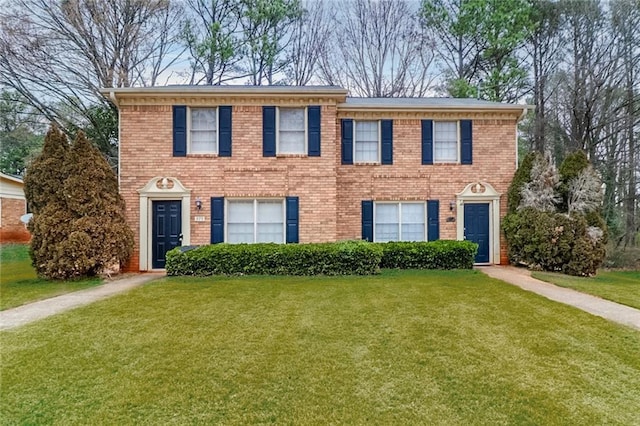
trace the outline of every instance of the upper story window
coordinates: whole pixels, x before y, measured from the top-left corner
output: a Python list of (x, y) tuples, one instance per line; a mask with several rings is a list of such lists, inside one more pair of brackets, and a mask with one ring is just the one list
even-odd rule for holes
[(346, 118), (341, 120), (341, 162), (343, 165), (356, 163), (389, 165), (393, 165), (393, 120), (389, 119), (356, 121), (352, 119)]
[(232, 106), (204, 107), (191, 107), (183, 105), (173, 105), (173, 157), (183, 157), (189, 154), (213, 154), (223, 157), (230, 157), (232, 153)]
[(252, 200), (227, 200), (227, 235), (226, 242), (231, 243), (285, 243), (285, 228), (284, 224), (285, 216), (285, 204), (283, 199), (271, 199), (261, 200), (256, 199)]
[(376, 202), (374, 206), (374, 241), (378, 242), (399, 241), (426, 241), (426, 225), (425, 202), (404, 202), (398, 203)]
[(459, 160), (458, 154), (459, 154), (459, 142), (458, 122), (456, 121), (447, 122), (443, 121), (434, 121), (433, 126), (434, 162), (448, 162), (457, 163)]
[(195, 154), (214, 154), (218, 152), (217, 112), (217, 108), (189, 108), (189, 121), (188, 125), (189, 131), (189, 147), (188, 152)]
[(422, 140), (422, 164), (427, 165), (438, 163), (451, 163), (465, 165), (469, 165), (473, 164), (473, 124), (472, 120), (441, 121), (428, 120), (421, 120)]
[(306, 108), (278, 108), (277, 151), (278, 154), (307, 154), (306, 115)]
[(380, 144), (379, 131), (379, 121), (356, 121), (354, 128), (354, 162), (359, 163), (372, 163), (379, 162), (379, 148)]
[(311, 105), (306, 107), (287, 107), (263, 106), (263, 157), (275, 157), (279, 155), (306, 155), (310, 157), (321, 156), (321, 107), (317, 105)]

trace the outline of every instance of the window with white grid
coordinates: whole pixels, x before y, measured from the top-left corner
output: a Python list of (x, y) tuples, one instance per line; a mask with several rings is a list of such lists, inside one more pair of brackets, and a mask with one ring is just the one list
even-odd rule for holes
[(227, 237), (226, 241), (230, 243), (261, 243), (265, 242), (284, 243), (284, 200), (227, 200)]
[(358, 163), (370, 163), (379, 162), (379, 121), (357, 121), (355, 124), (354, 151), (354, 162)]
[(436, 121), (434, 124), (433, 136), (434, 152), (434, 162), (458, 162), (458, 122), (446, 122)]
[(374, 222), (374, 241), (378, 242), (399, 241), (425, 241), (425, 203), (415, 203), (411, 202), (399, 203), (375, 203)]
[(306, 137), (305, 108), (278, 108), (278, 154), (306, 154)]
[(190, 108), (190, 113), (189, 152), (195, 154), (205, 154), (217, 153), (218, 149), (217, 136), (217, 108)]

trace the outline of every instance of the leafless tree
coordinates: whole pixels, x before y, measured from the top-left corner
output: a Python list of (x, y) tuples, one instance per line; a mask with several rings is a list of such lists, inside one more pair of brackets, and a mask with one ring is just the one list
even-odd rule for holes
[(330, 41), (332, 25), (335, 21), (335, 14), (330, 9), (325, 2), (309, 0), (303, 3), (304, 13), (293, 25), (288, 52), (288, 60), (285, 70), (288, 84), (303, 86), (310, 83), (316, 75), (320, 60)]
[(637, 145), (640, 138), (636, 133), (640, 133), (639, 129), (640, 125), (640, 72), (640, 0), (618, 0), (612, 3), (612, 29), (620, 36), (616, 47), (622, 60), (621, 72), (623, 76), (622, 86), (624, 91), (622, 110), (623, 121), (622, 126), (624, 136), (626, 140), (626, 166), (625, 175), (627, 183), (624, 193), (623, 200), (625, 215), (625, 230), (624, 239), (625, 245), (633, 245), (639, 228), (638, 217), (638, 184), (640, 175)]
[[(99, 92), (100, 88), (159, 84), (158, 79), (176, 59), (173, 44), (176, 40), (179, 15), (175, 7), (167, 0), (99, 0), (17, 0), (3, 2), (0, 14), (0, 83), (15, 90), (48, 119), (68, 128), (91, 126), (98, 128), (105, 125), (104, 114), (96, 113), (96, 108), (105, 108), (115, 114), (108, 101)], [(104, 145), (100, 148), (113, 162), (115, 153), (112, 138), (114, 120), (106, 120), (112, 122), (104, 130)], [(104, 147), (111, 146), (111, 152)]]
[(564, 41), (561, 30), (563, 18), (559, 4), (552, 0), (540, 0), (533, 2), (532, 10), (535, 22), (535, 26), (527, 40), (526, 49), (529, 56), (532, 68), (533, 90), (534, 102), (536, 106), (534, 113), (533, 134), (533, 149), (542, 154), (548, 147), (546, 142), (547, 134), (547, 104), (550, 97), (555, 91), (557, 84), (553, 84), (552, 76), (554, 71), (561, 59), (559, 53)]
[(433, 60), (433, 45), (420, 24), (417, 10), (412, 10), (411, 5), (405, 1), (382, 0), (378, 1), (366, 0), (350, 0), (335, 5), (338, 9), (330, 47), (323, 54), (320, 66), (320, 79), (326, 83), (340, 85), (348, 89), (353, 96), (379, 97), (424, 96), (432, 87), (433, 78), (430, 67)]

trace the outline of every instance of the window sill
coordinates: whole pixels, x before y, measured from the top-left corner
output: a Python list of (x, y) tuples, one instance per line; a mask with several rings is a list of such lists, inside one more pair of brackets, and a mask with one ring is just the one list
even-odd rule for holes
[(306, 154), (276, 154), (276, 158), (306, 158), (309, 156)]
[(353, 165), (356, 166), (377, 166), (382, 164), (379, 162), (354, 162)]
[(219, 154), (211, 153), (200, 153), (196, 154), (192, 153), (188, 153), (187, 156), (189, 158), (215, 158), (219, 157)]

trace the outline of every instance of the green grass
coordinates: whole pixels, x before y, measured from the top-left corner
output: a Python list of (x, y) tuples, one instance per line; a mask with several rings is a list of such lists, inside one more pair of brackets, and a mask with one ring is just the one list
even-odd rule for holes
[(12, 244), (10, 245), (0, 245), (0, 310), (4, 310), (9, 308), (71, 292), (100, 284), (101, 280), (97, 278), (74, 281), (51, 281), (38, 278), (34, 269), (31, 264), (27, 245)]
[(558, 273), (540, 272), (533, 272), (532, 277), (563, 287), (570, 288), (639, 309), (640, 309), (640, 271), (599, 271), (595, 277), (578, 277), (570, 276)]
[(14, 330), (0, 333), (2, 384), (0, 391), (0, 419), (8, 424), (401, 424), (634, 424), (640, 411), (640, 333), (518, 289), (474, 271), (387, 271), (375, 277), (315, 277), (165, 278), (127, 293)]

